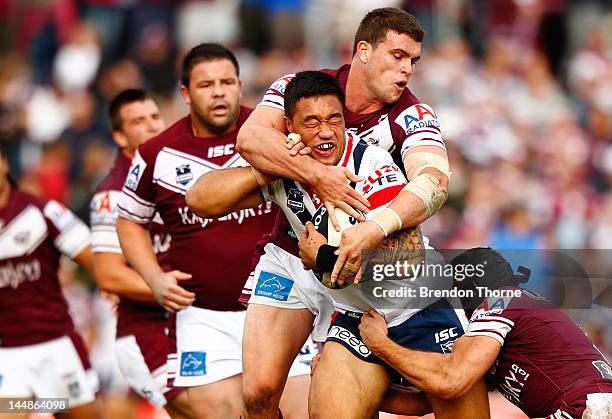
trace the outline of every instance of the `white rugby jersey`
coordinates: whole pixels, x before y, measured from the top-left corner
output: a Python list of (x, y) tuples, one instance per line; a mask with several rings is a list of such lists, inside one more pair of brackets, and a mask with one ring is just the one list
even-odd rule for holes
[[(366, 219), (371, 218), (388, 205), (401, 191), (408, 182), (405, 177), (388, 152), (380, 147), (370, 145), (355, 135), (347, 132), (345, 148), (337, 165), (347, 168), (365, 179), (353, 185), (355, 189), (370, 201), (371, 207)], [(373, 287), (379, 286), (386, 290), (399, 290), (403, 287), (415, 287), (418, 281), (402, 280), (388, 280), (377, 283), (372, 281), (350, 286), (343, 289), (329, 291), (337, 309), (361, 312), (376, 308), (385, 316), (390, 325), (396, 325), (424, 307), (417, 298), (382, 298), (372, 293)], [(275, 202), (285, 214), (294, 233), (298, 237), (304, 232), (306, 222), (310, 221), (317, 210), (323, 205), (310, 187), (293, 180), (280, 179), (260, 189), (265, 200)]]

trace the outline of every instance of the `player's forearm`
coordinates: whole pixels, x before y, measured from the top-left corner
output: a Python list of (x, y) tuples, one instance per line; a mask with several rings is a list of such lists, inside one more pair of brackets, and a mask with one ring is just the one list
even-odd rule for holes
[(103, 253), (96, 253), (94, 256), (94, 265), (97, 281), (99, 286), (103, 291), (123, 297), (140, 301), (155, 301), (151, 289), (137, 272), (125, 264), (123, 260), (123, 256), (119, 254)]
[(149, 231), (143, 226), (119, 216), (116, 224), (116, 228), (123, 253), (128, 262), (140, 275), (145, 282), (149, 285), (151, 278), (164, 273), (157, 261), (150, 238)]
[(291, 179), (308, 184), (316, 184), (317, 175), (326, 167), (309, 156), (301, 155), (291, 156), (286, 147), (286, 136), (274, 128), (251, 124), (242, 127), (238, 135), (237, 148), (242, 157), (257, 169), (274, 176)]
[(190, 209), (196, 214), (203, 217), (211, 218), (224, 216), (230, 213), (245, 208), (240, 208), (241, 204), (250, 204), (244, 199), (256, 192), (258, 196), (259, 185), (257, 179), (250, 167), (243, 167), (221, 170), (211, 171), (201, 176), (193, 186), (187, 191), (186, 198), (186, 202)]
[(448, 178), (435, 170), (425, 169), (424, 173), (430, 174), (438, 179), (439, 184), (436, 188), (437, 197), (433, 198), (436, 202), (431, 202), (431, 198), (428, 193), (428, 206), (421, 197), (423, 193), (411, 190), (410, 185), (402, 190), (393, 201), (389, 204), (389, 208), (393, 210), (401, 220), (401, 229), (413, 227), (420, 224), (436, 213), (446, 200), (448, 184)]
[(93, 254), (91, 246), (87, 246), (76, 256), (72, 259), (77, 263), (93, 276), (94, 276), (94, 265)]

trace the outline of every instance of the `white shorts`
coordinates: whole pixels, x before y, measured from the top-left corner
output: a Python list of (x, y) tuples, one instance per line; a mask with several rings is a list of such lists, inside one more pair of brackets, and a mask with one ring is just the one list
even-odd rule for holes
[[(122, 374), (125, 379), (132, 389), (151, 404), (156, 407), (163, 407), (174, 394), (173, 389), (167, 386), (167, 376), (168, 364), (164, 362), (156, 368), (152, 369), (146, 359), (142, 349), (138, 343), (135, 336), (131, 335), (117, 338), (115, 345), (115, 352), (117, 361)], [(167, 349), (163, 352), (165, 357)]]
[(95, 400), (98, 387), (98, 377), (92, 369), (86, 370), (77, 350), (73, 342), (69, 336), (63, 336), (46, 342), (20, 347), (0, 348), (0, 397), (53, 398), (67, 398), (71, 408), (90, 403)]
[(215, 311), (191, 306), (176, 313), (176, 362), (170, 362), (168, 366), (168, 376), (176, 387), (190, 387), (210, 384), (242, 373), (242, 340), (245, 317), (245, 311)]
[(334, 310), (334, 306), (326, 287), (319, 282), (312, 272), (305, 270), (300, 259), (287, 252), (274, 244), (270, 243), (265, 246), (265, 254), (261, 256), (255, 271), (253, 289), (248, 304), (258, 304), (291, 309), (308, 309), (315, 317), (313, 326), (312, 339), (318, 342), (324, 342), (326, 338)]

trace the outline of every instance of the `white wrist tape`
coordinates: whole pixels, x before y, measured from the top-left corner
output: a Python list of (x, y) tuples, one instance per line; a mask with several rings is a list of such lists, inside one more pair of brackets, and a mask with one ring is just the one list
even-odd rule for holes
[(439, 180), (433, 175), (426, 173), (422, 173), (410, 181), (407, 186), (404, 187), (402, 191), (407, 191), (412, 193), (421, 199), (425, 206), (425, 210), (427, 218), (439, 210), (445, 202), (448, 196), (448, 194), (446, 190), (440, 186)]
[(259, 186), (264, 186), (267, 184), (263, 178), (263, 176), (261, 172), (253, 167), (254, 166), (250, 166), (252, 172)]
[(394, 233), (394, 232), (402, 229), (402, 221), (400, 216), (392, 209), (387, 207), (383, 209), (377, 214), (369, 220), (377, 224), (383, 231), (386, 237)]

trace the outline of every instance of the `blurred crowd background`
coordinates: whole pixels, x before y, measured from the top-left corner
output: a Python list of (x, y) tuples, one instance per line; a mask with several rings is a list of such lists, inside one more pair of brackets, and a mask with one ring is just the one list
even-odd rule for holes
[[(510, 249), (612, 249), (612, 0), (199, 0), (0, 0), (0, 140), (8, 146), (12, 175), (26, 191), (62, 201), (86, 221), (89, 201), (95, 187), (108, 171), (115, 151), (105, 114), (108, 101), (123, 88), (143, 87), (153, 94), (168, 125), (187, 112), (179, 94), (176, 71), (183, 53), (199, 42), (217, 41), (231, 48), (240, 60), (244, 104), (254, 106), (272, 81), (283, 74), (306, 69), (335, 67), (350, 61), (353, 35), (361, 18), (370, 9), (387, 5), (401, 7), (417, 16), (427, 32), (423, 56), (408, 87), (437, 111), (449, 152), (452, 173), (449, 202), (423, 229), (438, 248), (464, 248), (481, 245)], [(604, 352), (612, 353), (611, 318), (599, 313), (584, 320), (585, 329)], [(91, 294), (74, 287), (75, 301), (87, 301)], [(77, 312), (96, 312), (88, 302)], [(90, 315), (82, 322), (99, 325)]]

